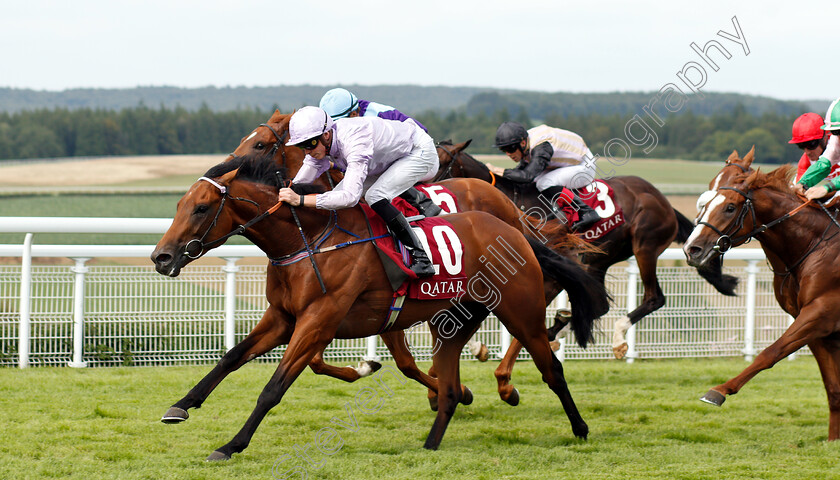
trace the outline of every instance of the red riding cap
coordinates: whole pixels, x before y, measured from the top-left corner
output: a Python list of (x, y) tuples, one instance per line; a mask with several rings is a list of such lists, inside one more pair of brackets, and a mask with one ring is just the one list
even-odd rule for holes
[(806, 113), (797, 118), (793, 124), (792, 129), (792, 139), (787, 143), (794, 144), (806, 142), (823, 138), (824, 132), (821, 128), (824, 123), (823, 117), (815, 113)]

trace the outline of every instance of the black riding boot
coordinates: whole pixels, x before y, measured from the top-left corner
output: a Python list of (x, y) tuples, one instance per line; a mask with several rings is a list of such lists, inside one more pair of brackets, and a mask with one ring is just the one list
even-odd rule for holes
[(408, 249), (412, 259), (412, 263), (409, 268), (420, 278), (433, 276), (435, 272), (434, 268), (423, 247), (404, 215), (400, 212), (387, 200), (381, 200), (370, 206), (383, 219), (394, 236)]
[(575, 194), (574, 194), (572, 202), (573, 206), (577, 210), (579, 218), (578, 222), (577, 222), (570, 227), (574, 231), (585, 231), (594, 224), (601, 220), (601, 218), (594, 209), (593, 209)]
[(438, 216), (443, 210), (425, 195), (414, 187), (409, 188), (399, 196), (417, 209), (420, 214), (426, 217), (431, 217)]

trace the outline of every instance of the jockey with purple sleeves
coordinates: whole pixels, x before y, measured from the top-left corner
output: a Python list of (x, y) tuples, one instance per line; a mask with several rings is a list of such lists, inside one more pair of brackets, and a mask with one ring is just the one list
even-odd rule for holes
[[(351, 92), (342, 88), (335, 88), (326, 92), (320, 100), (319, 107), (329, 114), (333, 120), (361, 117), (377, 117), (387, 120), (392, 120), (402, 122), (413, 122), (425, 132), (429, 132), (420, 122), (404, 114), (393, 107), (365, 100), (360, 100)], [(441, 209), (425, 195), (412, 186), (399, 196), (406, 200), (422, 214), (429, 217), (441, 214)]]
[(343, 118), (352, 118), (360, 116), (376, 116), (388, 120), (394, 120), (402, 122), (410, 120), (417, 124), (420, 128), (427, 132), (429, 131), (418, 121), (404, 114), (393, 107), (365, 100), (359, 100), (354, 94), (347, 90), (342, 88), (335, 88), (326, 92), (320, 100), (319, 107), (328, 113), (334, 121)]
[(289, 124), (290, 138), (286, 145), (299, 147), (307, 154), (301, 168), (293, 180), (294, 184), (311, 183), (333, 164), (344, 171), (344, 178), (333, 190), (318, 194), (299, 195), (290, 188), (281, 188), (278, 199), (291, 205), (332, 210), (353, 207), (359, 202), (363, 194), (367, 203), (386, 223), (393, 234), (410, 251), (413, 262), (410, 268), (419, 278), (434, 275), (434, 268), (423, 247), (404, 215), (391, 204), (391, 200), (419, 181), (429, 180), (436, 174), (439, 162), (433, 140), (413, 122), (394, 122), (375, 117), (348, 118), (335, 123), (325, 111), (318, 107), (306, 106), (294, 113)]

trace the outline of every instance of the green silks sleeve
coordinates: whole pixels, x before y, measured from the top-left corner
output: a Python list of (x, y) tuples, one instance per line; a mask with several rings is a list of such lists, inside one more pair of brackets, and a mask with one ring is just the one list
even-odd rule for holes
[(798, 183), (803, 185), (808, 188), (813, 187), (827, 176), (831, 168), (830, 161), (825, 157), (821, 156), (818, 160), (808, 168), (801, 178)]

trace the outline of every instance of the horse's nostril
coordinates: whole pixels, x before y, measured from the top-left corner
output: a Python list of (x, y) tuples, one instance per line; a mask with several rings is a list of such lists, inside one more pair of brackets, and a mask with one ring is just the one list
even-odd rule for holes
[(172, 258), (171, 255), (167, 254), (159, 254), (155, 259), (155, 263), (159, 265), (162, 264), (166, 264), (170, 262)]

